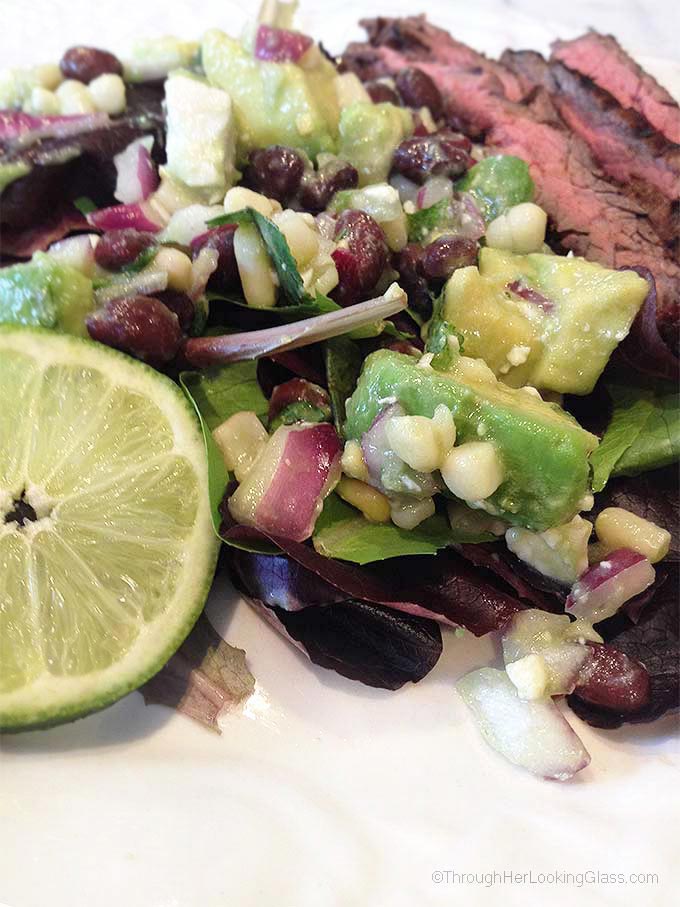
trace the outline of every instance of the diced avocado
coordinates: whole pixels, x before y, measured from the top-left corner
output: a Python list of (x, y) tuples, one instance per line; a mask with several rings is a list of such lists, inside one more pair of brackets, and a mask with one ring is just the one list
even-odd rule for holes
[(390, 171), (394, 149), (413, 131), (413, 121), (411, 112), (388, 103), (355, 103), (343, 109), (340, 116), (340, 140), (339, 157), (350, 162), (359, 172), (359, 185), (363, 186), (386, 181)]
[(235, 124), (230, 96), (224, 91), (209, 85), (199, 78), (181, 71), (170, 76), (165, 83), (165, 94), (167, 113), (166, 168), (169, 173), (187, 186), (202, 190), (208, 202), (221, 201), (227, 189), (233, 184), (235, 176)]
[(466, 354), (485, 359), (496, 375), (512, 386), (528, 383), (540, 388), (563, 393), (586, 394), (591, 392), (614, 349), (627, 333), (648, 291), (647, 282), (632, 271), (614, 271), (582, 258), (536, 253), (522, 256), (485, 247), (480, 254), (479, 269), (471, 267), (455, 271), (446, 287), (445, 317), (464, 335)]
[(538, 534), (519, 527), (513, 527), (507, 530), (505, 537), (508, 548), (520, 559), (544, 575), (571, 586), (588, 567), (588, 545), (593, 525), (577, 514), (571, 521)]
[(11, 183), (24, 176), (30, 172), (31, 166), (24, 162), (0, 163), (0, 193)]
[(138, 40), (133, 45), (131, 58), (125, 61), (125, 81), (136, 82), (163, 79), (172, 71), (184, 68), (190, 68), (197, 62), (200, 48), (198, 42), (182, 40), (172, 36), (164, 36), (155, 38)]
[(30, 262), (0, 269), (0, 323), (8, 323), (49, 328), (76, 335), (87, 336), (85, 317), (93, 309), (93, 293), (92, 282), (75, 268), (59, 263), (45, 253), (36, 253)]
[(534, 184), (525, 161), (512, 155), (498, 155), (486, 158), (476, 164), (457, 182), (456, 187), (459, 191), (466, 191), (473, 195), (486, 222), (490, 222), (514, 205), (534, 200)]
[(498, 382), (489, 370), (475, 360), (460, 355), (448, 373), (424, 368), (413, 357), (381, 349), (367, 358), (355, 391), (347, 404), (347, 419), (344, 430), (347, 439), (360, 439), (389, 399), (398, 401), (408, 414), (432, 417), (437, 404), (445, 404), (452, 411), (457, 433), (456, 443), (484, 440), (493, 443), (501, 460), (505, 478), (497, 491), (481, 504), (483, 508), (512, 524), (540, 531), (567, 522), (578, 512), (589, 483), (589, 455), (597, 445), (597, 438), (580, 427), (573, 418), (556, 405), (549, 404), (525, 390), (510, 388)]
[(304, 69), (291, 62), (281, 63), (257, 60), (235, 40), (218, 30), (210, 30), (204, 37), (201, 50), (203, 66), (209, 82), (227, 91), (233, 100), (238, 127), (239, 152), (245, 155), (251, 149), (277, 144), (300, 148), (313, 158), (322, 151), (331, 152), (336, 151), (339, 112), (334, 83), (336, 72), (332, 64), (320, 54), (314, 67)]

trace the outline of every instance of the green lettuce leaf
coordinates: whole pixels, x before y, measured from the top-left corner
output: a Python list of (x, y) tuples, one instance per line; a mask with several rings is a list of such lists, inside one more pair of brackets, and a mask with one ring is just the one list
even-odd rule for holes
[(680, 459), (680, 397), (677, 392), (669, 387), (658, 388), (629, 386), (611, 384), (606, 386), (613, 402), (613, 410), (611, 420), (598, 448), (591, 457), (593, 472), (593, 490), (597, 492), (602, 490), (611, 476), (625, 475), (630, 476), (668, 465)]
[(322, 512), (317, 521), (313, 537), (314, 548), (322, 555), (352, 562), (360, 565), (406, 555), (433, 554), (455, 541), (452, 531), (445, 517), (436, 513), (412, 530), (401, 529), (392, 523), (372, 523), (333, 493), (327, 498)]
[(353, 341), (346, 337), (339, 337), (327, 341), (324, 348), (324, 357), (328, 387), (336, 429), (341, 436), (342, 429), (346, 416), (345, 407), (346, 401), (354, 391), (361, 369), (363, 361), (363, 357), (359, 348)]

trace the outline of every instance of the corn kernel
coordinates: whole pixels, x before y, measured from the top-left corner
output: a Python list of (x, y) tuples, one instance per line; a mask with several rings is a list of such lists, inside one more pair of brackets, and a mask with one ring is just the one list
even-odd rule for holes
[(442, 461), (453, 447), (455, 443), (456, 435), (456, 429), (452, 414), (449, 408), (443, 404), (439, 404), (435, 409), (432, 420), (435, 435), (441, 454)]
[(609, 552), (624, 547), (634, 550), (646, 557), (652, 563), (656, 563), (664, 558), (668, 553), (671, 537), (670, 532), (645, 519), (638, 516), (622, 508), (613, 507), (604, 509), (598, 516), (595, 522), (595, 530), (599, 540)]
[(508, 676), (516, 688), (520, 699), (527, 701), (531, 701), (543, 698), (545, 696), (549, 678), (546, 661), (542, 656), (536, 653), (531, 653), (526, 656), (505, 666)]
[(113, 115), (121, 114), (126, 108), (126, 95), (125, 84), (119, 75), (111, 73), (106, 73), (97, 77), (90, 82), (88, 88), (90, 95), (97, 110)]
[(386, 424), (386, 436), (391, 449), (406, 463), (415, 470), (429, 473), (437, 469), (442, 458), (442, 453), (440, 449), (432, 420), (426, 417), (416, 415), (414, 416), (396, 416), (389, 419)]
[(435, 506), (433, 498), (417, 499), (408, 499), (405, 496), (398, 501), (393, 501), (391, 507), (391, 516), (392, 522), (400, 528), (410, 531), (435, 513)]
[(273, 214), (282, 210), (280, 204), (276, 201), (256, 192), (244, 187), (238, 186), (228, 190), (224, 199), (224, 209), (226, 213), (232, 213), (243, 209), (249, 207), (254, 209), (264, 216), (270, 218)]
[(442, 478), (451, 492), (460, 499), (473, 502), (485, 500), (496, 491), (503, 481), (503, 468), (495, 447), (491, 442), (476, 441), (465, 443), (452, 449), (441, 466)]
[(242, 482), (267, 444), (268, 435), (264, 427), (254, 412), (248, 411), (243, 411), (235, 414), (213, 430), (213, 437), (223, 456), (225, 464), (229, 470), (235, 472), (236, 480)]
[(346, 442), (341, 459), (341, 464), (342, 472), (349, 477), (357, 479), (363, 482), (368, 482), (369, 476), (368, 469), (363, 456), (363, 452), (360, 443), (356, 440), (350, 440)]
[(249, 305), (258, 308), (272, 308), (276, 303), (276, 288), (272, 274), (269, 256), (258, 230), (254, 225), (244, 224), (237, 229), (234, 235), (234, 253), (245, 298)]
[(286, 239), (291, 252), (300, 270), (308, 265), (317, 254), (319, 250), (319, 237), (315, 229), (309, 226), (298, 212), (289, 209), (273, 215), (273, 220)]
[(337, 486), (336, 491), (342, 499), (362, 512), (369, 522), (384, 523), (390, 521), (390, 503), (388, 497), (369, 485), (356, 479), (343, 476)]
[(59, 85), (55, 93), (59, 101), (61, 113), (65, 115), (75, 115), (95, 112), (96, 108), (88, 89), (84, 84), (75, 80), (66, 80)]
[(521, 254), (525, 254), (539, 251), (545, 239), (547, 216), (544, 210), (531, 202), (527, 202), (514, 206), (491, 222), (487, 227), (485, 238), (488, 246)]
[(61, 109), (59, 100), (57, 96), (53, 91), (40, 87), (34, 87), (31, 91), (30, 97), (24, 105), (24, 110), (28, 113), (36, 115), (54, 115), (59, 114)]
[(58, 64), (52, 63), (38, 65), (32, 68), (32, 75), (35, 82), (38, 86), (50, 91), (54, 91), (59, 86), (64, 79)]
[(193, 277), (192, 260), (184, 253), (177, 249), (170, 247), (164, 247), (157, 252), (153, 264), (154, 269), (166, 272), (168, 281), (167, 285), (169, 289), (181, 292), (187, 292), (191, 286)]

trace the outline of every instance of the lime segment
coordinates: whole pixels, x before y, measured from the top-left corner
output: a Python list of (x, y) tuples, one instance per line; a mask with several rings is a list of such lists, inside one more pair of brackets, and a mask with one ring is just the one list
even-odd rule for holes
[(161, 668), (189, 632), (204, 603), (214, 571), (217, 548), (211, 522), (207, 488), (207, 469), (202, 437), (189, 403), (173, 382), (132, 359), (94, 343), (41, 330), (0, 327), (0, 730), (14, 730), (72, 719), (109, 704), (141, 684)]

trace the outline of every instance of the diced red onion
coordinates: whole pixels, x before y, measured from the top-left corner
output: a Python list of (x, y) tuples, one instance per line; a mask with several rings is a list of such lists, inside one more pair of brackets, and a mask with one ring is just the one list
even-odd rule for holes
[(154, 192), (158, 185), (158, 174), (150, 153), (153, 143), (153, 137), (147, 136), (136, 139), (132, 142), (121, 152), (113, 158), (117, 173), (117, 179), (114, 197), (124, 204), (131, 204), (141, 202)]
[(159, 232), (163, 225), (155, 219), (156, 215), (147, 203), (141, 203), (117, 205), (92, 212), (87, 215), (87, 219), (91, 226), (103, 232), (112, 230), (132, 228), (143, 231), (155, 233)]
[(378, 414), (369, 428), (363, 435), (361, 439), (362, 452), (372, 484), (382, 489), (381, 476), (387, 453), (390, 449), (386, 431), (387, 423), (392, 417), (405, 415), (405, 411), (401, 405), (393, 401), (384, 401), (387, 405)]
[(320, 214), (316, 215), (315, 220), (318, 233), (322, 238), (330, 241), (334, 240), (336, 227), (336, 219), (326, 212), (321, 212)]
[(590, 656), (590, 650), (584, 645), (575, 640), (569, 633), (571, 622), (567, 614), (553, 614), (536, 609), (526, 609), (515, 614), (504, 631), (502, 641), (504, 659), (506, 666), (532, 654), (537, 654), (545, 661), (548, 677), (546, 696), (561, 695), (571, 693), (575, 687), (579, 676), (579, 672)]
[(468, 193), (464, 192), (460, 194), (461, 211), (459, 233), (464, 236), (470, 239), (477, 240), (481, 239), (485, 234), (486, 226), (480, 211), (473, 197)]
[(152, 295), (166, 289), (168, 277), (165, 271), (149, 269), (127, 276), (117, 275), (116, 280), (96, 290), (94, 294), (95, 302), (100, 306), (112, 300), (139, 295)]
[(74, 268), (87, 276), (92, 274), (95, 262), (92, 238), (89, 234), (83, 234), (65, 238), (51, 245), (48, 250), (48, 254), (62, 263)]
[(409, 179), (402, 174), (395, 173), (390, 176), (389, 181), (390, 185), (397, 190), (402, 204), (410, 202), (416, 206), (417, 197), (421, 188), (418, 184)]
[(566, 602), (566, 608), (569, 613), (586, 618), (595, 624), (615, 614), (624, 603), (650, 586), (655, 580), (655, 571), (647, 558), (635, 551), (623, 548), (612, 552), (603, 560), (589, 568), (573, 586)]
[(229, 500), (229, 509), (232, 517), (243, 525), (255, 527), (268, 534), (301, 542), (310, 537), (325, 498), (336, 485), (340, 477), (341, 444), (334, 427), (328, 423), (302, 423), (278, 428), (246, 477)]
[(590, 763), (590, 757), (583, 744), (551, 699), (528, 701), (521, 700), (514, 686), (505, 672), (497, 669), (485, 668), (466, 674), (457, 684), (457, 690), (472, 713), (485, 740), (508, 760), (541, 777), (558, 780), (567, 780)]
[(397, 284), (392, 284), (384, 296), (297, 322), (256, 331), (210, 337), (189, 338), (183, 351), (188, 362), (197, 367), (206, 367), (211, 365), (259, 358), (305, 346), (350, 332), (357, 328), (390, 317), (407, 306), (407, 296)]
[(507, 290), (517, 296), (535, 305), (547, 314), (553, 313), (555, 307), (554, 302), (550, 300), (535, 289), (528, 286), (518, 279), (506, 285)]
[(431, 178), (418, 190), (416, 198), (416, 207), (419, 209), (429, 208), (436, 204), (444, 199), (451, 199), (453, 196), (453, 184), (447, 177), (436, 176)]
[(272, 62), (298, 62), (314, 42), (311, 38), (303, 34), (262, 24), (258, 29), (255, 42), (255, 58)]
[(192, 283), (188, 295), (194, 302), (204, 294), (208, 281), (217, 268), (219, 261), (219, 253), (214, 249), (207, 247), (202, 247), (192, 264)]

